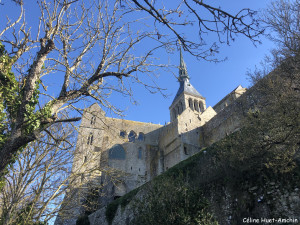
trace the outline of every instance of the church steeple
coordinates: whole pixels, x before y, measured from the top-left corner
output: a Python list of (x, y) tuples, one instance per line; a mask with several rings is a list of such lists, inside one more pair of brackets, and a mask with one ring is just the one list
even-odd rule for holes
[(184, 61), (182, 53), (182, 49), (180, 45), (180, 59), (179, 74), (179, 78), (180, 82), (188, 81), (189, 80), (189, 76), (187, 70), (186, 65)]
[(179, 88), (173, 101), (170, 107), (171, 121), (172, 121), (185, 110), (188, 108), (199, 113), (201, 113), (206, 109), (205, 102), (205, 98), (201, 96), (201, 94), (192, 86), (190, 82), (190, 78), (188, 74), (186, 65), (184, 61), (182, 52), (182, 48), (180, 46), (180, 54), (179, 75), (178, 80), (180, 84)]

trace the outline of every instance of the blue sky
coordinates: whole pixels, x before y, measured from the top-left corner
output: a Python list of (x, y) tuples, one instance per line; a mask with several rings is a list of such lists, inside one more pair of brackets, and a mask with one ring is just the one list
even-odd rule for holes
[[(198, 90), (201, 95), (205, 97), (207, 106), (213, 106), (236, 87), (241, 84), (244, 87), (249, 87), (250, 84), (246, 75), (247, 70), (254, 70), (269, 52), (275, 46), (268, 39), (261, 37), (262, 44), (254, 46), (252, 42), (245, 37), (240, 35), (236, 39), (230, 46), (225, 45), (221, 46), (219, 58), (228, 58), (225, 62), (215, 63), (204, 61), (200, 61), (186, 52), (182, 52), (185, 60), (192, 85)], [(169, 107), (180, 85), (176, 80), (173, 75), (162, 72), (157, 81), (160, 87), (168, 89), (164, 92), (170, 96), (166, 99), (160, 94), (151, 94), (142, 87), (135, 87), (135, 99), (139, 105), (133, 105), (128, 101), (125, 98), (122, 103), (127, 110), (124, 113), (125, 119), (138, 121), (164, 124), (170, 120), (169, 115)], [(267, 0), (232, 0), (226, 2), (226, 6), (222, 6), (223, 9), (227, 9), (236, 13), (238, 9), (245, 8), (250, 8), (256, 10), (260, 10), (266, 8), (271, 1)], [(171, 55), (162, 55), (159, 57), (163, 60), (169, 59), (171, 63), (179, 65), (179, 52), (175, 52)], [(217, 6), (220, 1), (214, 1), (214, 6)], [(178, 75), (177, 70), (175, 75)]]
[[(273, 46), (272, 43), (263, 37), (261, 37), (262, 44), (254, 46), (252, 42), (240, 34), (230, 46), (222, 45), (220, 49), (220, 53), (218, 57), (222, 59), (226, 57), (229, 58), (225, 62), (213, 63), (199, 60), (185, 52), (183, 52), (184, 57), (191, 80), (192, 85), (205, 97), (207, 106), (213, 106), (236, 87), (240, 84), (246, 88), (250, 85), (246, 75), (247, 70), (253, 70), (260, 62)], [(133, 105), (129, 98), (112, 95), (110, 101), (124, 109), (124, 119), (161, 124), (169, 122), (169, 107), (179, 87), (179, 84), (173, 74), (161, 71), (156, 81), (159, 86), (166, 89), (164, 93), (170, 97), (165, 98), (160, 94), (151, 94), (142, 85), (133, 85), (134, 97), (138, 105)], [(256, 10), (260, 10), (266, 7), (272, 1), (268, 0), (235, 0), (225, 1), (217, 0), (210, 3), (216, 7), (221, 6), (223, 10), (227, 10), (233, 14), (238, 12), (241, 8), (248, 8)], [(4, 0), (4, 4), (0, 9), (0, 14), (4, 13), (10, 16), (19, 16), (16, 12), (15, 4), (8, 0)], [(179, 51), (172, 54), (162, 53), (158, 56), (163, 63), (169, 62), (176, 65), (179, 65)], [(35, 12), (30, 7), (30, 2), (25, 1), (25, 7), (27, 8), (26, 15), (30, 25), (36, 26), (37, 22)], [(189, 29), (189, 35), (196, 35), (197, 30)], [(49, 83), (55, 91), (55, 79)], [(178, 75), (178, 71), (174, 70), (174, 74)], [(108, 112), (108, 116), (115, 116), (110, 114)], [(208, 35), (207, 40), (212, 36)]]

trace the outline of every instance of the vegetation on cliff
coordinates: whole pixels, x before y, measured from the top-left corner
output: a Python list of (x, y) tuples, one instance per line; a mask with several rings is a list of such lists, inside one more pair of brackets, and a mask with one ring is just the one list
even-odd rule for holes
[[(244, 216), (261, 215), (266, 212), (256, 212), (262, 203), (269, 209), (266, 215), (275, 217), (287, 215), (284, 208), (276, 209), (276, 205), (283, 194), (288, 195), (296, 190), (300, 180), (300, 118), (299, 75), (298, 68), (289, 66), (297, 63), (297, 56), (285, 61), (270, 74), (259, 81), (256, 85), (254, 91), (241, 101), (256, 101), (255, 108), (250, 109), (242, 122), (244, 126), (239, 130), (170, 169), (153, 180), (150, 184), (144, 185), (142, 197), (135, 198), (132, 203), (135, 214), (131, 224), (144, 224), (146, 220), (150, 224), (217, 224), (216, 220), (222, 224), (226, 220), (234, 224), (239, 224)], [(111, 224), (120, 202), (113, 202), (107, 209), (108, 220)], [(231, 215), (226, 219), (223, 210), (226, 204), (228, 204), (227, 213)], [(221, 210), (215, 205), (220, 204)], [(127, 199), (126, 194), (122, 199)]]
[(157, 181), (146, 187), (146, 193), (141, 200), (139, 199), (135, 199), (133, 206), (135, 213), (134, 218), (131, 222), (132, 225), (141, 224), (158, 225), (162, 224), (185, 225), (187, 224), (192, 225), (202, 224), (200, 225), (217, 225), (218, 223), (210, 211), (208, 202), (203, 195), (203, 191), (194, 186), (191, 186), (188, 180), (190, 176), (184, 175), (182, 173), (175, 176), (169, 176), (161, 177), (159, 182)]

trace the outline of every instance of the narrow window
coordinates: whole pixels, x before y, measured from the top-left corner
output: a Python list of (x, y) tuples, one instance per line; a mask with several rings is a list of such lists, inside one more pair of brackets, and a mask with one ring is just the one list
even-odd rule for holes
[(186, 146), (184, 146), (184, 154), (187, 155), (188, 155), (188, 151)]
[(138, 159), (142, 159), (142, 149), (143, 148), (139, 147), (138, 152)]
[(88, 145), (92, 145), (93, 141), (93, 133), (91, 132), (88, 137), (87, 145), (88, 143)]
[(199, 104), (198, 106), (198, 101), (195, 100), (194, 103), (194, 109), (197, 111), (199, 111), (199, 106), (198, 108)]
[(84, 156), (84, 163), (88, 162), (87, 161), (87, 156)]
[(204, 110), (204, 105), (202, 101), (199, 103), (201, 111), (202, 113)]
[(191, 98), (187, 101), (189, 101), (189, 107), (193, 110), (194, 110), (193, 107), (193, 102)]
[(94, 114), (91, 118), (91, 125), (94, 125), (96, 121), (96, 116)]
[(183, 111), (183, 103), (181, 102), (179, 104), (180, 106), (180, 110), (182, 114)]
[(90, 145), (94, 144), (93, 143), (93, 134), (91, 134), (91, 138)]
[(202, 112), (203, 111), (201, 106), (201, 102), (199, 102), (199, 112)]

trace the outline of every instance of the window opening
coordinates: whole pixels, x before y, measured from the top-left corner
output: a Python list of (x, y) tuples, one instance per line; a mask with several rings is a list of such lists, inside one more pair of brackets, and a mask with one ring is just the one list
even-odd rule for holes
[(88, 145), (92, 145), (93, 141), (93, 133), (91, 132), (88, 137), (87, 145), (88, 143)]
[(188, 155), (187, 147), (185, 145), (184, 147), (184, 154), (187, 155)]
[(204, 110), (204, 106), (203, 102), (198, 103), (200, 104), (200, 107), (202, 113)]
[(145, 137), (144, 133), (140, 132), (138, 138), (139, 141), (144, 141)]
[(94, 114), (91, 118), (91, 125), (94, 125), (96, 121), (96, 116)]
[(114, 145), (109, 151), (109, 159), (124, 160), (126, 158), (126, 154), (125, 150), (122, 145), (118, 144), (116, 145)]
[(126, 131), (120, 131), (120, 137), (125, 138), (126, 134)]
[(142, 159), (142, 149), (141, 146), (138, 150), (138, 159)]
[(193, 102), (191, 98), (187, 101), (189, 101), (189, 107), (193, 110), (194, 110), (193, 107)]
[(182, 102), (178, 103), (180, 104), (180, 111), (182, 114), (183, 110), (183, 103)]
[(130, 131), (129, 136), (128, 134), (128, 138), (129, 142), (135, 142), (136, 136), (137, 136), (135, 132), (134, 131)]
[(194, 109), (197, 111), (199, 111), (199, 106), (198, 108), (199, 104), (198, 106), (198, 101), (195, 100), (194, 103)]

